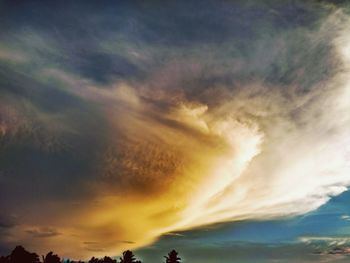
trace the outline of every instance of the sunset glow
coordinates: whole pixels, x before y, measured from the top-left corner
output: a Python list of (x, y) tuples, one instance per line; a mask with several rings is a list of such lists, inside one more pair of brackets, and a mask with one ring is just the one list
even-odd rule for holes
[[(171, 237), (181, 237), (189, 233), (205, 233), (214, 227), (224, 227), (246, 222), (277, 222), (317, 213), (318, 209), (346, 191), (350, 185), (350, 20), (347, 6), (313, 1), (295, 4), (227, 2), (215, 4), (210, 0), (205, 8), (197, 3), (174, 3), (168, 6), (155, 3), (113, 5), (112, 11), (103, 6), (95, 12), (94, 5), (71, 3), (69, 11), (57, 4), (57, 14), (52, 18), (45, 4), (29, 3), (16, 6), (6, 5), (8, 12), (3, 20), (8, 22), (8, 29), (1, 34), (0, 51), (0, 183), (2, 188), (0, 222), (0, 250), (5, 251), (18, 243), (41, 253), (52, 250), (65, 257), (86, 259), (93, 256), (118, 255), (124, 250), (152, 248)], [(340, 239), (335, 234), (346, 233), (345, 228), (334, 233), (335, 237), (310, 236), (308, 231), (283, 244), (308, 244)], [(27, 22), (18, 18), (29, 5), (42, 16), (28, 15)], [(188, 10), (198, 5), (198, 13), (192, 15)], [(294, 21), (289, 13), (301, 14)], [(178, 14), (168, 21), (167, 15)], [(339, 218), (346, 222), (347, 214)], [(81, 17), (77, 17), (77, 10), (81, 10)], [(46, 17), (47, 25), (41, 21)]]

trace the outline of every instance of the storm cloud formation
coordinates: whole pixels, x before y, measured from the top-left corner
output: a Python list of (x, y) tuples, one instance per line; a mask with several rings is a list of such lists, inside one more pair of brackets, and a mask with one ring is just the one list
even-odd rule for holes
[(29, 2), (5, 2), (1, 8), (0, 77), (0, 159), (1, 209), (16, 220), (16, 224), (6, 224), (6, 234), (0, 236), (2, 247), (10, 247), (19, 242), (36, 251), (45, 251), (50, 248), (61, 254), (79, 257), (116, 252), (149, 244), (165, 233), (205, 226), (215, 223), (249, 219), (269, 219), (302, 214), (313, 210), (347, 189), (350, 182), (350, 143), (348, 135), (350, 131), (350, 44), (349, 19), (346, 6), (338, 6), (325, 2), (268, 1), (264, 4), (251, 1), (188, 1), (128, 3), (116, 1), (105, 5), (75, 1), (68, 4)]

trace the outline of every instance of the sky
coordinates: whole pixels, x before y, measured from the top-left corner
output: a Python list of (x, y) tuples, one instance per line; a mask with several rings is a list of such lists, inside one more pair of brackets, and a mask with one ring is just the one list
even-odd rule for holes
[(350, 64), (350, 6), (344, 1), (252, 1), (209, 0), (169, 1), (117, 1), (0, 1), (0, 254), (7, 254), (17, 244), (42, 254), (52, 250), (64, 258), (87, 259), (93, 256), (116, 256), (130, 248), (145, 262), (160, 260), (174, 247), (186, 262), (315, 262), (344, 262), (350, 252), (350, 191)]

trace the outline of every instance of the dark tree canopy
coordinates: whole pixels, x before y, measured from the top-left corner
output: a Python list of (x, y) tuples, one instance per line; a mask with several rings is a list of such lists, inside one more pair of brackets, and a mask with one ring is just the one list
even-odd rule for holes
[(102, 262), (105, 263), (117, 263), (117, 261), (109, 257), (106, 256), (104, 257)]
[(58, 255), (52, 253), (54, 252), (49, 252), (44, 258), (43, 256), (43, 263), (60, 263), (61, 261), (61, 260), (58, 256)]
[(0, 263), (6, 263), (11, 262), (9, 260), (9, 256), (4, 257), (6, 256), (0, 256)]
[(9, 263), (40, 263), (39, 256), (35, 253), (31, 253), (27, 251), (21, 246), (17, 246), (7, 258)]
[(120, 258), (120, 263), (141, 263), (141, 261), (136, 260), (134, 254), (133, 255), (132, 251), (128, 250), (124, 252), (123, 251), (123, 256), (124, 257)]
[(99, 259), (94, 257), (92, 257), (89, 261), (88, 263), (99, 263)]
[(181, 262), (181, 258), (178, 257), (178, 252), (174, 250), (173, 250), (167, 254), (169, 255), (164, 257), (166, 258), (166, 263), (179, 263)]
[[(61, 260), (60, 257), (52, 252), (49, 252), (46, 256), (42, 256), (42, 261), (40, 261), (39, 257), (36, 253), (32, 253), (27, 251), (21, 246), (17, 246), (10, 255), (6, 256), (0, 256), (0, 263), (84, 263), (86, 262), (82, 261)], [(103, 258), (98, 258), (92, 257), (87, 263), (141, 263), (141, 261), (136, 259), (132, 251), (128, 250), (123, 252), (123, 254), (119, 261), (110, 257), (106, 256)], [(181, 263), (181, 258), (178, 257), (178, 251), (172, 250), (166, 257), (166, 263)]]
[(91, 258), (88, 263), (117, 263), (117, 261), (109, 257), (105, 256), (103, 259), (99, 259), (94, 257)]

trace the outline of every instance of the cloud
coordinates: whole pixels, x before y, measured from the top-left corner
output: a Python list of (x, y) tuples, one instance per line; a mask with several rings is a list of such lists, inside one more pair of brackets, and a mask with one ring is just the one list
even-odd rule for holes
[(102, 252), (104, 251), (103, 247), (99, 242), (91, 241), (87, 241), (82, 243), (85, 245), (85, 249), (88, 251), (95, 252)]
[(329, 245), (337, 245), (335, 246), (345, 245), (349, 243), (350, 241), (350, 237), (344, 236), (306, 236), (298, 238), (300, 241), (309, 244), (313, 243), (322, 242), (326, 243)]
[(124, 240), (119, 242), (122, 242), (120, 243), (131, 244), (135, 244), (135, 242), (133, 241)]
[(350, 220), (350, 216), (348, 215), (343, 215), (340, 217), (342, 220), (349, 221)]
[[(59, 19), (55, 30), (38, 30), (35, 23), (25, 31), (13, 21), (14, 34), (8, 34), (5, 43), (17, 43), (13, 50), (23, 50), (28, 60), (17, 64), (2, 62), (1, 67), (6, 73), (1, 81), (0, 127), (2, 159), (5, 175), (1, 180), (6, 185), (1, 205), (20, 213), (26, 225), (52, 223), (53, 228), (28, 227), (12, 232), (18, 239), (42, 251), (49, 246), (65, 256), (90, 257), (90, 252), (112, 253), (149, 244), (162, 235), (228, 221), (275, 218), (297, 215), (312, 211), (347, 189), (350, 183), (348, 159), (350, 155), (349, 132), (349, 45), (348, 33), (349, 18), (344, 11), (316, 4), (312, 10), (308, 4), (279, 6), (272, 7), (258, 4), (256, 9), (240, 3), (214, 5), (209, 1), (216, 16), (202, 9), (195, 18), (188, 12), (178, 13), (172, 22), (167, 19), (165, 24), (153, 20), (153, 9), (140, 16), (138, 7), (124, 7), (135, 15), (134, 19), (99, 13), (84, 22), (84, 28), (93, 32), (80, 32), (80, 22), (66, 13), (65, 18), (78, 22), (71, 30)], [(53, 237), (45, 244), (29, 240), (27, 236), (40, 238)], [(105, 29), (105, 25), (119, 24), (123, 20), (120, 30)], [(198, 25), (204, 23), (208, 30), (198, 31)], [(174, 4), (177, 10), (188, 10), (181, 4)], [(304, 15), (290, 17), (289, 12)], [(184, 34), (184, 25), (190, 34)]]
[(298, 238), (300, 241), (310, 247), (314, 249), (314, 253), (316, 254), (325, 255), (331, 255), (335, 256), (340, 255), (340, 256), (345, 255), (345, 256), (350, 254), (350, 238), (346, 236), (306, 236)]
[(173, 236), (184, 237), (185, 235), (181, 233), (180, 233), (169, 232), (163, 235), (168, 236)]
[(45, 238), (54, 237), (61, 234), (60, 232), (59, 232), (55, 229), (47, 227), (41, 227), (39, 228), (35, 228), (26, 230), (26, 233), (30, 234), (33, 238)]
[(11, 228), (15, 227), (18, 223), (17, 222), (16, 217), (12, 216), (8, 216), (6, 215), (0, 214), (0, 228)]

